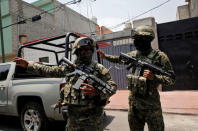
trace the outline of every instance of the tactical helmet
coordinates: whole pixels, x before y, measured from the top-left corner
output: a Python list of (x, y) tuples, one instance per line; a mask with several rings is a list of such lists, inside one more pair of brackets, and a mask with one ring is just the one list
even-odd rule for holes
[(151, 26), (140, 26), (136, 28), (134, 34), (133, 33), (132, 38), (137, 39), (135, 38), (142, 37), (149, 39), (151, 42), (155, 37), (155, 35), (153, 29), (152, 30)]
[(72, 50), (72, 54), (77, 54), (78, 50), (83, 47), (86, 46), (90, 46), (93, 53), (94, 51), (94, 42), (91, 38), (85, 37), (81, 37), (77, 39), (76, 40), (73, 45)]

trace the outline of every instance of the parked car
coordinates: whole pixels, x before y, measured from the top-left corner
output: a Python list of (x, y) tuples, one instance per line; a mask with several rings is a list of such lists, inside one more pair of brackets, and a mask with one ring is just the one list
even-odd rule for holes
[(63, 120), (62, 114), (57, 111), (59, 110), (54, 110), (54, 107), (59, 96), (59, 92), (61, 87), (64, 82), (64, 78), (47, 78), (42, 76), (38, 76), (25, 73), (24, 70), (16, 66), (17, 63), (11, 62), (0, 64), (0, 114), (4, 115), (15, 116), (19, 116), (21, 123), (23, 129), (26, 130), (30, 129), (31, 130), (46, 130), (47, 126), (49, 120)]
[[(16, 66), (16, 62), (9, 62), (0, 64), (0, 114), (3, 115), (16, 116), (20, 117), (20, 119), (23, 130), (43, 131), (47, 130), (48, 122), (54, 120), (64, 120), (62, 113), (58, 109), (54, 110), (55, 105), (60, 95), (59, 93), (61, 88), (64, 87), (65, 82), (65, 78), (51, 78), (43, 76), (33, 75), (26, 72), (22, 67)], [(66, 35), (51, 37), (44, 39), (38, 40), (31, 42), (29, 42), (20, 47), (18, 51), (18, 57), (21, 57), (23, 47), (24, 48), (30, 48), (39, 51), (44, 51), (50, 53), (54, 53), (56, 60), (57, 64), (59, 64), (60, 58), (58, 58), (58, 53), (64, 53), (67, 58), (69, 57), (69, 44), (73, 43), (69, 38), (71, 36), (77, 37), (77, 35), (73, 33), (69, 33)], [(65, 43), (60, 43), (60, 39), (64, 39)], [(45, 46), (38, 46), (43, 44), (49, 47), (45, 49)], [(48, 63), (47, 66), (55, 66)], [(56, 48), (59, 48), (58, 52)]]

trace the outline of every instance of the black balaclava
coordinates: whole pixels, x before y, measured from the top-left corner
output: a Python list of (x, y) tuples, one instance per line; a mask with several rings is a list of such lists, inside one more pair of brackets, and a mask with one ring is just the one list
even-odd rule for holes
[(83, 55), (81, 54), (80, 53), (80, 48), (79, 50), (76, 54), (77, 58), (75, 62), (75, 63), (80, 64), (88, 65), (91, 64), (93, 54), (93, 50), (92, 53), (88, 54), (88, 53)]
[(144, 36), (139, 36), (134, 39), (134, 44), (137, 50), (142, 51), (140, 52), (145, 52), (149, 50), (150, 48), (151, 50), (151, 38)]

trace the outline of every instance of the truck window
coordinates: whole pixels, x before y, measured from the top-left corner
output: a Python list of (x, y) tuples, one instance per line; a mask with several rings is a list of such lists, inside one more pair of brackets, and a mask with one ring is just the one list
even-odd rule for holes
[(14, 80), (19, 79), (31, 79), (29, 78), (33, 79), (37, 79), (43, 77), (45, 76), (43, 76), (31, 74), (27, 72), (26, 71), (23, 67), (17, 66), (16, 65), (14, 76)]
[(49, 63), (49, 57), (40, 57), (39, 60), (39, 62), (42, 62)]
[(11, 65), (9, 64), (7, 65), (1, 65), (0, 68), (0, 81), (6, 80), (8, 75), (9, 71)]

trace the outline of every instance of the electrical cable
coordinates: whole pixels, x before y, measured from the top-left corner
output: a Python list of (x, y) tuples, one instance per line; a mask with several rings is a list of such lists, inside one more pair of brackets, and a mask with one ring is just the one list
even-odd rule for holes
[(52, 10), (61, 8), (66, 5), (73, 4), (75, 4), (81, 2), (81, 0), (75, 1), (77, 0), (74, 0), (70, 1), (64, 4), (61, 4), (61, 5), (50, 9), (46, 11), (43, 11), (37, 15), (34, 16), (30, 18), (27, 18), (21, 21), (19, 21), (15, 23), (13, 23), (4, 27), (0, 28), (3, 29), (17, 24), (21, 24), (26, 22), (28, 20), (32, 19), (33, 22), (39, 20), (37, 19), (41, 19), (41, 15), (45, 14), (46, 13), (47, 13)]
[[(168, 0), (164, 2), (146, 11), (136, 16), (121, 23), (112, 27), (106, 27), (111, 30), (119, 27), (128, 22), (130, 22), (130, 21), (135, 19), (153, 10), (158, 8), (167, 3), (171, 1), (172, 0)], [(98, 31), (94, 32), (85, 32), (81, 34), (93, 34), (97, 32)]]
[[(111, 30), (119, 27), (128, 22), (130, 22), (130, 21), (135, 19), (153, 10), (158, 8), (171, 1), (172, 0), (168, 0), (164, 2), (146, 11), (136, 16), (121, 23), (112, 27), (106, 27)], [(86, 34), (95, 33), (97, 32), (85, 32), (82, 34)]]
[[(65, 32), (66, 32), (64, 29), (56, 27), (54, 26), (56, 25), (52, 25), (48, 23), (41, 21), (37, 21), (39, 22), (33, 22), (36, 24), (41, 24), (39, 25), (43, 24), (47, 25), (49, 29), (50, 27), (51, 30), (55, 29), (52, 27), (55, 27), (57, 29), (58, 28), (58, 30)], [(12, 16), (13, 15), (18, 16), (23, 19), (27, 19), (24, 17), (20, 16), (17, 14), (13, 12), (10, 12)], [(27, 20), (31, 22), (33, 21)]]
[(113, 29), (117, 28), (126, 23), (131, 21), (132, 20), (133, 20), (151, 11), (158, 8), (171, 1), (172, 0), (168, 0), (158, 5), (157, 6), (150, 9), (132, 18), (127, 20), (128, 21), (125, 21), (119, 24), (112, 27), (109, 27), (109, 29)]

